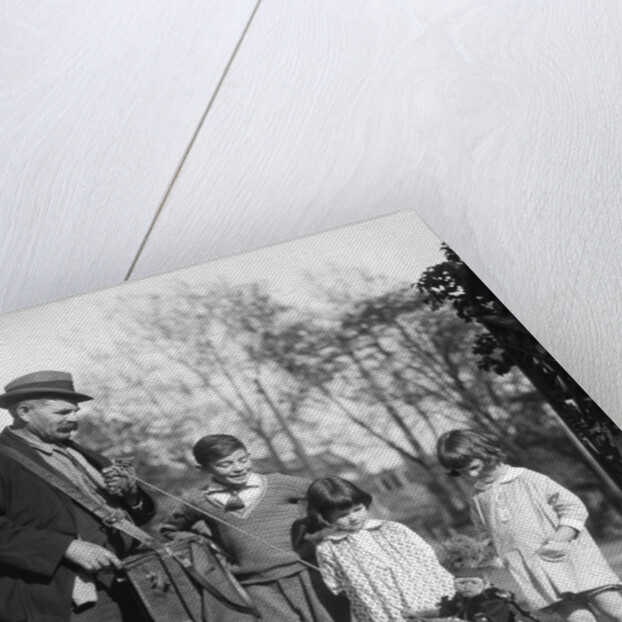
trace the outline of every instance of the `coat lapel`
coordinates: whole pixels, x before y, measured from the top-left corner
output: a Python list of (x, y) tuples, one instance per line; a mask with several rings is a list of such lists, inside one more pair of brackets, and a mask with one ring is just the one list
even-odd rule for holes
[[(51, 474), (59, 476), (73, 484), (65, 475), (52, 467), (40, 456), (39, 452), (34, 449), (7, 428), (0, 432), (0, 452), (3, 445), (21, 454), (35, 462)], [(49, 487), (68, 510), (73, 517), (73, 503), (71, 499), (51, 485)], [(37, 474), (29, 472), (32, 477), (39, 477)]]

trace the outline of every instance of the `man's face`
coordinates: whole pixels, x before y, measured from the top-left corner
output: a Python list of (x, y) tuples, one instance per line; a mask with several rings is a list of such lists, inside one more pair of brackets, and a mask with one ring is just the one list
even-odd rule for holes
[(458, 577), (454, 579), (456, 592), (467, 598), (472, 598), (482, 593), (487, 587), (488, 583), (485, 579), (478, 577)]
[(67, 441), (78, 427), (78, 416), (79, 406), (75, 403), (60, 399), (41, 399), (39, 400), (30, 400), (23, 402), (17, 406), (16, 411), (18, 418), (24, 423), (27, 430), (45, 442), (52, 443)]
[(225, 487), (242, 487), (247, 484), (250, 475), (252, 471), (251, 459), (246, 450), (240, 449), (223, 458), (216, 461), (205, 468), (211, 475), (214, 480)]

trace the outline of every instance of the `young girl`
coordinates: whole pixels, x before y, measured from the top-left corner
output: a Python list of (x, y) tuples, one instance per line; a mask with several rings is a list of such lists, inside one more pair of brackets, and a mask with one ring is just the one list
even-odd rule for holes
[(280, 474), (260, 475), (252, 472), (251, 459), (245, 446), (238, 438), (228, 435), (210, 435), (202, 438), (193, 446), (195, 460), (209, 476), (206, 486), (189, 494), (186, 500), (189, 504), (181, 504), (160, 529), (164, 536), (171, 538), (207, 524), (211, 537), (233, 560), (233, 573), (248, 592), (265, 622), (320, 622), (347, 621), (347, 615), (320, 581), (320, 591), (309, 574), (309, 568), (301, 563), (293, 548), (291, 528), (295, 521), (300, 518), (299, 502), (304, 499), (309, 481)]
[(353, 620), (357, 622), (404, 622), (419, 613), (434, 608), (443, 595), (453, 591), (453, 577), (440, 565), (432, 548), (411, 530), (399, 523), (369, 519), (367, 512), (373, 497), (346, 480), (334, 476), (313, 481), (307, 492), (308, 510), (311, 516), (328, 527), (318, 537), (317, 558), (325, 583), (334, 594), (344, 592), (350, 601)]
[(622, 586), (584, 526), (587, 515), (586, 507), (574, 494), (544, 475), (527, 469), (511, 467), (503, 463), (504, 455), (497, 439), (490, 435), (468, 430), (454, 430), (441, 436), (437, 445), (437, 453), (440, 463), (454, 475), (464, 475), (474, 483), (474, 494), (471, 504), (472, 519), (477, 528), (491, 539), (496, 552), (516, 581), (528, 606), (533, 610), (546, 608), (573, 622), (594, 620), (592, 609), (610, 620), (622, 620)]

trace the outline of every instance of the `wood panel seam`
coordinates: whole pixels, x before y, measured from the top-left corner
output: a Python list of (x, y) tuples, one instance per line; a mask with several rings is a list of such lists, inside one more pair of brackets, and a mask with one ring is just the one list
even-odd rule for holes
[(210, 111), (235, 59), (242, 44), (251, 26), (261, 4), (263, 0), (257, 0), (256, 4), (246, 24), (216, 87), (212, 94), (195, 130), (176, 168), (159, 205), (131, 264), (123, 280), (128, 281), (131, 277), (134, 270), (150, 236), (177, 180), (186, 161)]

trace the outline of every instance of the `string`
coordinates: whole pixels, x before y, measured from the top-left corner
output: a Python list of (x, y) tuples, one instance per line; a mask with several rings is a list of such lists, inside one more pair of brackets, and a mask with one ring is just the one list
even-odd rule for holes
[[(195, 505), (133, 474), (132, 479), (136, 482), (141, 484), (170, 498), (178, 503), (190, 508), (201, 514), (238, 532), (280, 553), (291, 555), (293, 552), (281, 548), (266, 541), (262, 538), (224, 519), (212, 514), (203, 508)], [(294, 558), (303, 565), (322, 574), (320, 567), (308, 562), (297, 555), (293, 554)], [(384, 562), (379, 556), (372, 554), (371, 557)]]
[[(266, 541), (261, 537), (249, 532), (242, 528), (224, 519), (214, 515), (204, 509), (193, 504), (134, 475), (133, 479), (142, 485), (150, 488), (174, 500), (179, 503), (188, 507), (206, 516), (211, 519), (237, 531), (242, 534), (280, 553), (284, 553), (288, 555), (292, 554), (292, 551), (287, 551), (271, 543)], [(296, 561), (318, 572), (322, 572), (319, 567), (309, 562), (294, 554)]]
[[(246, 536), (276, 551), (290, 555), (293, 551), (288, 551), (266, 541), (262, 538), (240, 527), (212, 514), (208, 511), (189, 502), (157, 486), (142, 479), (133, 474), (133, 480), (158, 492), (204, 515), (213, 520), (233, 529)], [(297, 561), (311, 569), (321, 573), (321, 569), (317, 566), (309, 562), (294, 554), (294, 557)], [(371, 556), (379, 560), (379, 556), (373, 555)]]

